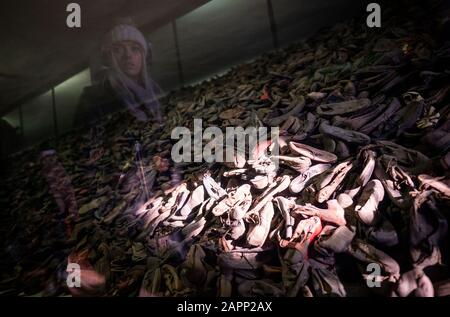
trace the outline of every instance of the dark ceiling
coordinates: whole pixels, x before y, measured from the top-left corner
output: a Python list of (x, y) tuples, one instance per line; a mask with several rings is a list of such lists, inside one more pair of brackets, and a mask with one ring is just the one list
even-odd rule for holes
[[(99, 39), (114, 23), (118, 18), (131, 16), (140, 29), (147, 33), (195, 9), (210, 0), (78, 0), (74, 1), (66, 0), (22, 0), (8, 1), (2, 0), (0, 4), (0, 19), (1, 23), (0, 36), (2, 43), (0, 50), (0, 115), (3, 115), (25, 100), (43, 92), (67, 78), (86, 68), (89, 62), (89, 56)], [(81, 8), (81, 28), (67, 28), (66, 23), (67, 13), (66, 8), (71, 1), (79, 4)]]

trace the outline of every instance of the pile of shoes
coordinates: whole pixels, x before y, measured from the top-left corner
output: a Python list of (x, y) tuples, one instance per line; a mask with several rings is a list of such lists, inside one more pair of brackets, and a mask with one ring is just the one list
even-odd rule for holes
[[(450, 166), (450, 41), (440, 36), (446, 20), (437, 15), (438, 7), (411, 6), (383, 11), (383, 28), (376, 30), (367, 28), (364, 20), (347, 21), (321, 31), (312, 38), (284, 49), (265, 54), (253, 62), (236, 67), (221, 77), (170, 93), (166, 101), (165, 124), (135, 122), (126, 112), (112, 115), (88, 131), (80, 129), (17, 154), (14, 158), (13, 172), (2, 184), (0, 200), (8, 208), (2, 208), (2, 241), (0, 294), (98, 296), (384, 296), (450, 296), (449, 248)], [(219, 127), (280, 127), (280, 135), (257, 145), (243, 156), (238, 154), (228, 163), (173, 163), (171, 159), (171, 133), (174, 127), (193, 127), (193, 118), (203, 119), (203, 125)], [(81, 268), (81, 287), (67, 287), (68, 267), (73, 262)], [(279, 146), (279, 154), (272, 151), (274, 143)]]

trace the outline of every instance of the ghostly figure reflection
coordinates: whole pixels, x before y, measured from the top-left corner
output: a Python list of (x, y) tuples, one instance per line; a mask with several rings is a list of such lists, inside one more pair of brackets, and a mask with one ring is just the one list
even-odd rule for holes
[(85, 88), (81, 96), (76, 120), (81, 123), (96, 121), (106, 115), (126, 108), (135, 119), (141, 122), (152, 120), (162, 123), (161, 107), (158, 98), (162, 97), (162, 92), (158, 85), (153, 81), (148, 71), (146, 62), (152, 55), (151, 47), (138, 29), (129, 23), (120, 23), (115, 26), (105, 35), (101, 49), (100, 69), (96, 75), (99, 79), (99, 83)]

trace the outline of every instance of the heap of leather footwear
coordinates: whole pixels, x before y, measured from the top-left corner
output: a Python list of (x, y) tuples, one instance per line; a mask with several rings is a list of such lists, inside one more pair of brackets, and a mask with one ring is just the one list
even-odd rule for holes
[[(250, 63), (235, 67), (223, 76), (170, 93), (164, 101), (167, 111), (164, 124), (137, 122), (125, 112), (111, 115), (90, 128), (84, 127), (30, 148), (13, 156), (10, 175), (2, 179), (0, 194), (2, 206), (0, 273), (0, 295), (86, 296), (350, 296), (362, 294), (392, 296), (443, 296), (449, 294), (448, 224), (450, 205), (450, 167), (449, 44), (438, 37), (441, 22), (435, 7), (417, 10), (412, 6), (383, 17), (383, 32), (366, 32), (365, 20), (340, 23), (288, 48), (265, 54)], [(278, 127), (280, 133), (258, 143), (254, 147), (235, 152), (229, 162), (172, 162), (173, 141), (171, 137), (174, 127), (192, 128), (194, 118), (203, 120), (204, 126), (220, 128), (224, 133), (231, 125), (245, 128)], [(82, 273), (80, 289), (68, 287), (67, 278), (72, 271), (70, 264), (78, 264)], [(368, 266), (379, 271), (377, 277), (369, 273)], [(369, 287), (372, 281), (381, 287)], [(198, 158), (192, 150), (191, 158)]]

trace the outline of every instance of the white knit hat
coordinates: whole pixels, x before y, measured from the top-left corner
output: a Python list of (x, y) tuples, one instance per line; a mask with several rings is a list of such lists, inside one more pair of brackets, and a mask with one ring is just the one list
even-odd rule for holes
[(149, 48), (149, 46), (145, 38), (141, 32), (135, 27), (131, 25), (125, 24), (121, 24), (115, 26), (112, 30), (107, 33), (104, 44), (104, 48), (109, 48), (113, 44), (120, 41), (133, 41), (141, 45), (144, 51), (145, 56)]

